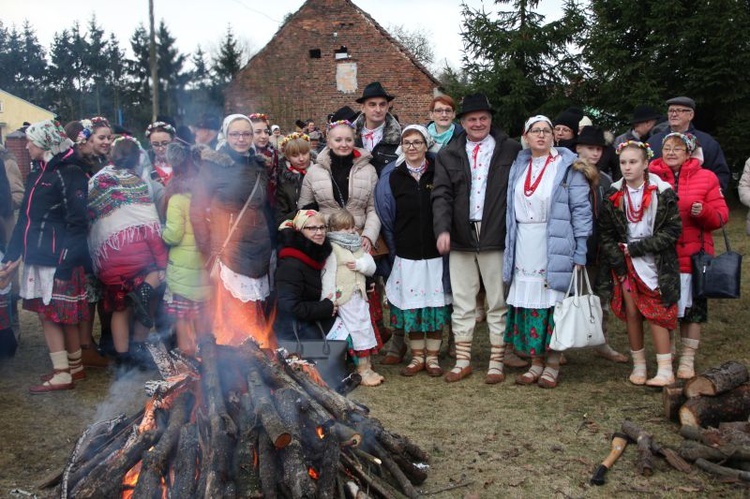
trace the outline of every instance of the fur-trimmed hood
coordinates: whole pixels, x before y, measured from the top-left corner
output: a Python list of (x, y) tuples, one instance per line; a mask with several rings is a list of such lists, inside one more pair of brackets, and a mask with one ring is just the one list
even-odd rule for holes
[(230, 155), (226, 153), (224, 147), (220, 150), (215, 150), (205, 147), (200, 148), (200, 158), (202, 162), (209, 162), (225, 168), (228, 168), (234, 165), (234, 161)]
[(600, 178), (600, 174), (599, 170), (595, 164), (591, 164), (584, 160), (580, 159), (576, 159), (571, 166), (573, 170), (581, 172), (586, 178), (591, 188), (596, 188), (599, 184)]

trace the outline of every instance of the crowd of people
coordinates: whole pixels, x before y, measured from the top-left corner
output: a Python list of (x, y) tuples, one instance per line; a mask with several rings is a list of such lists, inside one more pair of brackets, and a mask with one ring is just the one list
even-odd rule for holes
[[(24, 186), (17, 165), (3, 152), (0, 174), (0, 257), (0, 355), (13, 356), (18, 339), (17, 299), (39, 318), (53, 367), (28, 389), (32, 394), (71, 389), (87, 375), (84, 367), (114, 363), (118, 375), (150, 365), (145, 343), (151, 333), (186, 355), (198, 355), (201, 338), (212, 333), (220, 344), (237, 345), (252, 337), (262, 348), (276, 348), (278, 340), (346, 339), (350, 360), (365, 387), (382, 384), (375, 355), (386, 345), (380, 364), (404, 364), (399, 374), (411, 377), (421, 372), (456, 383), (472, 374), (472, 344), (477, 321), (487, 320), (489, 355), (484, 381), (491, 385), (505, 381), (505, 366), (528, 368), (514, 382), (556, 388), (565, 353), (549, 349), (555, 305), (565, 297), (574, 272), (587, 271), (603, 299), (605, 334), (609, 309), (625, 322), (633, 367), (629, 380), (636, 385), (664, 386), (693, 375), (702, 324), (708, 320), (707, 300), (693, 296), (691, 255), (702, 248), (713, 254), (711, 232), (727, 223), (728, 209), (721, 190), (728, 187), (729, 169), (717, 141), (692, 126), (697, 104), (687, 96), (667, 100), (666, 120), (646, 105), (635, 108), (629, 130), (615, 139), (574, 107), (551, 119), (543, 115), (528, 117), (518, 141), (493, 124), (494, 109), (483, 93), (464, 96), (460, 109), (449, 95), (438, 95), (430, 102), (428, 123), (401, 124), (391, 111), (394, 97), (378, 81), (365, 86), (358, 111), (346, 106), (330, 114), (322, 132), (310, 119), (288, 135), (264, 113), (230, 114), (222, 120), (206, 115), (188, 131), (163, 118), (145, 129), (146, 150), (134, 136), (98, 116), (61, 125), (52, 121), (33, 123), (25, 130), (32, 167)], [(643, 321), (649, 322), (659, 370), (648, 378)], [(625, 364), (630, 359), (606, 343), (595, 348), (596, 356)], [(454, 365), (444, 373), (439, 356), (446, 332)], [(750, 205), (750, 159), (739, 187), (742, 200)], [(91, 331), (97, 314), (102, 328), (98, 346)], [(676, 353), (677, 326), (682, 348)]]

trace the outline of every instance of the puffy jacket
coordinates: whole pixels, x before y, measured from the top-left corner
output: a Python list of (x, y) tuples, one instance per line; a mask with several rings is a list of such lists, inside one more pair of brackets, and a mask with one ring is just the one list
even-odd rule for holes
[[(207, 149), (201, 150), (201, 165), (199, 175), (195, 182), (190, 209), (190, 216), (198, 247), (206, 260), (220, 251), (233, 224), (249, 197), (257, 180), (258, 186), (248, 207), (241, 219), (228, 244), (221, 254), (221, 261), (236, 273), (258, 279), (268, 274), (273, 245), (272, 232), (273, 219), (267, 200), (267, 180), (264, 162), (251, 153), (246, 156), (240, 155), (226, 145), (218, 151)], [(277, 231), (273, 228), (273, 236)]]
[(498, 129), (493, 127), (490, 132), (496, 142), (490, 165), (483, 214), (483, 221), (481, 233), (478, 240), (469, 219), (469, 191), (471, 187), (471, 174), (469, 161), (466, 151), (467, 134), (461, 134), (438, 153), (436, 160), (434, 186), (432, 194), (433, 212), (433, 228), (436, 239), (441, 233), (450, 232), (451, 250), (468, 251), (504, 250), (506, 235), (506, 216), (508, 180), (511, 166), (521, 148), (520, 144)]
[[(396, 160), (398, 156), (396, 153), (401, 141), (401, 127), (397, 120), (388, 112), (385, 119), (385, 127), (382, 139), (371, 151), (372, 158), (370, 162), (375, 169), (378, 176), (386, 165)], [(365, 115), (361, 113), (355, 122), (356, 131), (355, 146), (366, 150), (364, 147), (361, 132), (365, 124)]]
[(321, 339), (321, 332), (316, 323), (320, 323), (326, 333), (330, 330), (335, 318), (333, 314), (334, 306), (330, 299), (321, 300), (322, 282), (321, 272), (332, 249), (330, 242), (326, 239), (323, 244), (319, 245), (308, 239), (301, 232), (291, 229), (284, 229), (279, 232), (280, 248), (275, 278), (278, 311), (274, 325), (274, 330), (278, 339), (294, 339), (294, 322), (296, 321), (301, 339)]
[[(649, 171), (668, 183), (675, 191), (678, 197), (678, 205), (682, 222), (682, 231), (676, 246), (681, 273), (692, 273), (692, 267), (691, 256), (701, 250), (701, 235), (705, 251), (710, 254), (714, 255), (714, 243), (712, 235), (712, 231), (719, 229), (728, 220), (729, 210), (720, 188), (718, 179), (714, 173), (701, 167), (700, 163), (696, 158), (691, 158), (682, 165), (677, 180), (670, 167), (665, 164), (662, 157), (651, 162), (649, 166)], [(691, 205), (696, 202), (700, 202), (703, 206), (701, 214), (697, 216), (691, 215)]]
[(55, 155), (48, 163), (35, 161), (27, 178), (25, 193), (21, 206), (18, 220), (3, 261), (13, 261), (22, 256), (25, 264), (56, 267), (56, 278), (64, 280), (70, 279), (73, 267), (82, 266), (86, 262), (88, 253), (87, 240), (88, 223), (87, 218), (87, 201), (88, 189), (86, 176), (78, 164), (73, 161), (75, 157), (72, 148), (66, 152)]
[(300, 196), (301, 188), (304, 175), (288, 168), (287, 161), (283, 161), (279, 168), (278, 181), (275, 194), (276, 198), (276, 223), (279, 225), (286, 220), (293, 218), (297, 211), (297, 202)]
[[(374, 203), (374, 191), (378, 178), (374, 167), (370, 164), (371, 156), (366, 150), (357, 148), (354, 152), (354, 158), (349, 177), (349, 194), (345, 208), (354, 216), (357, 229), (362, 230), (362, 236), (368, 238), (373, 244), (377, 241), (381, 225), (376, 213)], [(330, 150), (326, 147), (318, 156), (317, 163), (309, 168), (303, 181), (298, 203), (298, 207), (303, 207), (317, 202), (319, 211), (326, 217), (341, 208), (334, 196), (332, 180)]]
[(166, 224), (162, 234), (163, 240), (170, 246), (166, 276), (167, 284), (172, 292), (194, 301), (201, 301), (205, 300), (211, 288), (205, 268), (205, 261), (197, 246), (193, 228), (190, 218), (190, 207), (191, 197), (189, 193), (171, 195), (169, 200), (166, 215)]
[[(738, 190), (740, 201), (746, 206), (750, 208), (750, 157), (745, 163), (742, 175), (739, 181)], [(746, 233), (750, 236), (750, 212), (749, 210), (746, 219)]]
[[(665, 305), (670, 305), (678, 302), (680, 295), (680, 287), (679, 266), (676, 249), (676, 242), (680, 235), (682, 227), (676, 195), (669, 185), (654, 174), (649, 174), (649, 182), (657, 187), (657, 207), (652, 236), (635, 242), (628, 243), (628, 250), (634, 258), (648, 254), (654, 255), (657, 269), (659, 290)], [(623, 179), (612, 184), (604, 199), (601, 218), (599, 222), (601, 251), (606, 265), (618, 276), (627, 275), (624, 253), (619, 247), (619, 243), (627, 243), (628, 237), (628, 226), (624, 206), (615, 207), (612, 199), (622, 187)], [(605, 279), (601, 282), (597, 293), (603, 298), (610, 295), (613, 284), (612, 272), (609, 272)]]
[[(589, 198), (590, 188), (585, 176), (579, 169), (573, 168), (573, 163), (577, 156), (565, 148), (555, 149), (561, 158), (555, 177), (550, 208), (546, 226), (547, 238), (547, 283), (550, 288), (559, 291), (566, 291), (569, 286), (574, 265), (586, 265), (587, 239), (593, 232), (593, 213)], [(507, 211), (506, 218), (507, 232), (503, 265), (503, 281), (509, 285), (512, 281), (516, 248), (517, 227), (514, 188), (520, 177), (525, 174), (531, 159), (531, 149), (526, 149), (519, 154), (511, 169), (507, 193)], [(533, 251), (535, 248), (523, 248), (524, 251)]]

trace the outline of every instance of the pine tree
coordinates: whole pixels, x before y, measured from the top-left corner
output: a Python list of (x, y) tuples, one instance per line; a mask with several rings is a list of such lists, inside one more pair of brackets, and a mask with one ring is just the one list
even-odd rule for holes
[(214, 73), (216, 83), (223, 87), (237, 74), (244, 64), (242, 50), (232, 30), (231, 26), (228, 26), (226, 36), (222, 42), (217, 57), (214, 59), (212, 68)]
[(160, 87), (160, 107), (162, 112), (176, 118), (178, 111), (178, 99), (184, 87), (186, 80), (183, 69), (186, 59), (185, 54), (180, 54), (175, 45), (175, 39), (169, 31), (163, 18), (159, 24), (156, 34), (157, 42), (157, 56)]

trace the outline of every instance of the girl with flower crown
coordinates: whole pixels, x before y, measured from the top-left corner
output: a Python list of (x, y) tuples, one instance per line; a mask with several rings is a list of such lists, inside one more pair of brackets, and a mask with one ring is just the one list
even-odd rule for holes
[(303, 179), (309, 167), (313, 164), (310, 138), (307, 134), (295, 132), (283, 138), (279, 142), (283, 157), (279, 170), (276, 192), (276, 219), (279, 224), (294, 217), (297, 211), (297, 202), (299, 198)]
[[(613, 313), (625, 322), (634, 366), (629, 379), (634, 385), (665, 386), (674, 383), (669, 331), (677, 326), (677, 305), (680, 295), (679, 267), (675, 245), (681, 233), (682, 227), (676, 194), (669, 184), (647, 170), (648, 161), (654, 155), (647, 143), (628, 141), (618, 147), (617, 152), (623, 177), (612, 185), (604, 197), (600, 222), (600, 236), (601, 250), (604, 260), (612, 269), (610, 279), (604, 284), (613, 289), (611, 304)], [(644, 343), (644, 320), (649, 321), (658, 367), (656, 375), (648, 380)]]
[(728, 221), (729, 210), (721, 190), (718, 178), (715, 173), (702, 167), (702, 151), (693, 135), (674, 132), (664, 136), (661, 156), (650, 164), (649, 171), (658, 176), (672, 186), (679, 198), (678, 205), (683, 225), (683, 229), (676, 246), (679, 261), (681, 289), (678, 311), (682, 347), (677, 374), (677, 378), (688, 379), (694, 376), (694, 359), (700, 340), (701, 324), (708, 321), (708, 306), (706, 298), (693, 297), (692, 284), (692, 263), (691, 256), (704, 248), (708, 254), (714, 254), (714, 243), (711, 231), (719, 229)]

